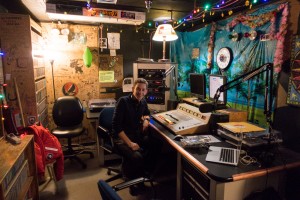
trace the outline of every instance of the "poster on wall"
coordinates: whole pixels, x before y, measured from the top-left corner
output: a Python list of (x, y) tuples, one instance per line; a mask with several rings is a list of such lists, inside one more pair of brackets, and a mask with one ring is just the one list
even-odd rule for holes
[(300, 35), (296, 35), (293, 40), (293, 45), (292, 43), (293, 50), (292, 48), (291, 63), (290, 65), (291, 69), (291, 73), (289, 81), (288, 93), (287, 100), (287, 104), (296, 105), (296, 106), (300, 106)]
[(120, 49), (120, 33), (107, 33), (108, 43), (108, 48), (111, 49)]

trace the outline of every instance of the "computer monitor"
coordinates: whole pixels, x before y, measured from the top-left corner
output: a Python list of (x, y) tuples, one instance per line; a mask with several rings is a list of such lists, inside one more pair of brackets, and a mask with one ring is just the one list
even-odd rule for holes
[[(211, 74), (210, 76), (209, 74), (209, 99), (213, 101), (214, 101), (214, 97), (218, 88), (223, 85), (226, 84), (227, 80), (226, 76), (222, 75), (215, 75)], [(217, 103), (220, 104), (226, 104), (227, 98), (227, 93), (226, 91), (221, 93)]]
[(190, 88), (191, 96), (196, 97), (198, 98), (194, 101), (198, 101), (201, 102), (205, 101), (206, 95), (206, 81), (205, 74), (190, 73), (189, 75), (190, 79)]

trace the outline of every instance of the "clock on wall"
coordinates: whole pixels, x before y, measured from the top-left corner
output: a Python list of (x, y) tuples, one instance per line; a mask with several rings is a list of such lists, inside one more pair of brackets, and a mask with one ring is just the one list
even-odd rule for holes
[(222, 48), (218, 51), (216, 60), (217, 62), (218, 67), (223, 70), (227, 68), (230, 64), (232, 59), (231, 51), (228, 47), (224, 47)]

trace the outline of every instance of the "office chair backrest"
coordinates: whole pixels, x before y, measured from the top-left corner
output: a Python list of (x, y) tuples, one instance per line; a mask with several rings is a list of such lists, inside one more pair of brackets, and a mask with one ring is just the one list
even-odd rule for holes
[(120, 196), (117, 194), (115, 190), (103, 180), (99, 180), (97, 184), (98, 184), (98, 188), (100, 193), (103, 200), (121, 200)]
[(111, 132), (112, 128), (112, 120), (115, 108), (113, 107), (106, 107), (108, 108), (103, 108), (99, 115), (98, 121), (100, 126), (101, 126), (107, 129)]
[(62, 127), (69, 127), (81, 124), (81, 123), (83, 119), (83, 107), (80, 101), (77, 97), (73, 96), (62, 96), (64, 97), (60, 97), (55, 101), (52, 112), (53, 119), (56, 125)]
[(102, 148), (111, 153), (114, 151), (115, 151), (112, 136), (112, 120), (115, 108), (113, 107), (106, 107), (108, 108), (103, 108), (99, 115), (98, 121), (98, 125), (99, 125), (97, 129), (98, 136), (101, 138), (102, 142), (101, 148)]

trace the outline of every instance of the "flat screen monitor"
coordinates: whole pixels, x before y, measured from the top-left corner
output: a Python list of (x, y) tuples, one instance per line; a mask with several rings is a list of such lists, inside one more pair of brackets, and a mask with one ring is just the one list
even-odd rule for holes
[[(226, 84), (227, 80), (226, 76), (222, 75), (212, 75), (212, 73), (209, 77), (209, 99), (212, 101), (214, 101), (214, 97), (218, 88), (223, 85)], [(227, 98), (226, 94), (228, 93), (226, 91), (221, 93), (217, 103), (220, 104), (226, 104)]]
[(190, 73), (189, 78), (190, 76), (190, 88), (191, 96), (198, 98), (195, 100), (200, 102), (205, 101), (206, 95), (206, 81), (205, 74)]

